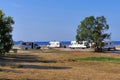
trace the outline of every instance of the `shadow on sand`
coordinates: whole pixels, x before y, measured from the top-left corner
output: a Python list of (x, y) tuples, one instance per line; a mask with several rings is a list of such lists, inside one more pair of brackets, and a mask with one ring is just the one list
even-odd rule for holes
[[(0, 69), (0, 72), (5, 72), (9, 73), (7, 72), (18, 73), (22, 73), (22, 72), (14, 70), (4, 69)], [(1, 80), (1, 79), (0, 78), (0, 80)]]
[(48, 63), (56, 63), (58, 61), (54, 60), (44, 60), (41, 58), (36, 57), (38, 56), (32, 56), (34, 55), (30, 56), (32, 55), (27, 56), (29, 55), (25, 56), (26, 55), (20, 56), (22, 55), (17, 56), (13, 55), (15, 56), (10, 56), (0, 57), (0, 62), (22, 62), (20, 63), (25, 62), (35, 62)]
[(0, 80), (12, 80), (10, 79), (4, 78), (0, 78)]
[(28, 68), (33, 69), (71, 69), (73, 67), (69, 67), (57, 66), (44, 66), (32, 65), (23, 65), (22, 64), (23, 68), (26, 68), (30, 69)]
[(105, 51), (108, 53), (114, 53), (112, 54), (116, 53), (114, 54), (120, 54), (120, 50), (111, 51), (113, 50), (109, 51)]
[[(28, 62), (32, 63), (30, 62), (37, 63), (35, 62), (40, 63), (55, 63), (58, 61), (54, 60), (45, 60), (43, 59), (39, 60), (41, 59), (36, 56), (19, 56), (21, 55), (18, 56), (14, 55), (16, 56), (12, 55), (14, 56), (9, 56), (1, 57), (0, 60), (0, 66), (4, 66), (2, 67), (7, 66), (8, 66), (12, 68), (19, 68), (32, 69), (71, 69), (71, 67), (57, 66), (43, 66), (39, 65), (41, 66), (37, 65), (29, 65), (15, 64), (20, 62), (21, 63), (27, 62), (30, 63)], [(5, 69), (4, 71), (6, 71)]]

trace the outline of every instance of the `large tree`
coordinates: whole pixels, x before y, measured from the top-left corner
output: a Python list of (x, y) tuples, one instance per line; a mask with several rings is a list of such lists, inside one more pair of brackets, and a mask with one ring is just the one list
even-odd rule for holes
[(77, 33), (76, 38), (77, 42), (85, 40), (86, 41), (91, 42), (89, 43), (94, 43), (94, 47), (96, 51), (101, 51), (101, 47), (104, 46), (103, 40), (104, 41), (106, 39), (110, 38), (110, 34), (106, 33), (106, 32), (109, 28), (109, 26), (106, 21), (106, 18), (104, 16), (96, 17), (96, 18), (93, 16), (89, 16), (91, 17), (87, 17), (82, 21), (81, 21), (80, 25), (78, 25)]
[(0, 54), (3, 54), (8, 53), (11, 48), (13, 44), (12, 34), (11, 33), (13, 29), (12, 26), (14, 23), (14, 22), (13, 18), (9, 16), (5, 16), (5, 15), (1, 9), (0, 12)]

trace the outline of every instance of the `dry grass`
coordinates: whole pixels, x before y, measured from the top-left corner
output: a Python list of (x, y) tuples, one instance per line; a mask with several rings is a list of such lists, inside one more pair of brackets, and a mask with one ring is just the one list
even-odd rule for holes
[(54, 49), (49, 49), (51, 50), (45, 49), (43, 50), (36, 50), (22, 51), (18, 51), (18, 53), (16, 54), (12, 53), (9, 55), (5, 56), (0, 59), (0, 79), (7, 79), (26, 80), (32, 79), (45, 80), (120, 80), (120, 62), (116, 63), (99, 61), (77, 61), (73, 59), (77, 58), (96, 57), (107, 57), (120, 58), (120, 54), (104, 53), (99, 53), (80, 51), (62, 51)]

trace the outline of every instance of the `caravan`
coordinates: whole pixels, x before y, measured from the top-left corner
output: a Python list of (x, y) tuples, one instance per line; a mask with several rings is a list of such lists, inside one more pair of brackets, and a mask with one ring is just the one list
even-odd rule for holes
[(116, 48), (112, 41), (103, 41), (104, 45), (102, 48), (104, 51), (104, 49), (109, 51), (110, 50), (116, 50)]
[(20, 48), (28, 50), (26, 49), (40, 49), (40, 45), (39, 47), (36, 43), (32, 42), (21, 42), (20, 44)]
[(71, 41), (71, 45), (69, 45), (69, 48), (74, 49), (81, 49), (79, 48), (83, 49), (88, 48), (90, 47), (88, 42), (86, 41), (80, 41), (80, 43), (79, 43), (75, 41)]
[(61, 43), (58, 41), (53, 41), (49, 42), (49, 46), (48, 44), (47, 47), (52, 48), (57, 48), (61, 47)]

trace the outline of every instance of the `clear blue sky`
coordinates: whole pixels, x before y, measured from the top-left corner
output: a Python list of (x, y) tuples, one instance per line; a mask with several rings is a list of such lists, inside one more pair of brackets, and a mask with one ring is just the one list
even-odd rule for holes
[(66, 41), (75, 40), (76, 30), (78, 25), (85, 17), (90, 16), (105, 16), (110, 27), (109, 33), (110, 32), (112, 33), (111, 38), (113, 40), (120, 40), (120, 35), (119, 37), (120, 31), (120, 0), (0, 0), (0, 9), (2, 9), (5, 13), (8, 16), (12, 16), (15, 21), (15, 24), (13, 25), (14, 29), (13, 34), (13, 39), (16, 41), (22, 40), (25, 41), (48, 41), (53, 40)]

